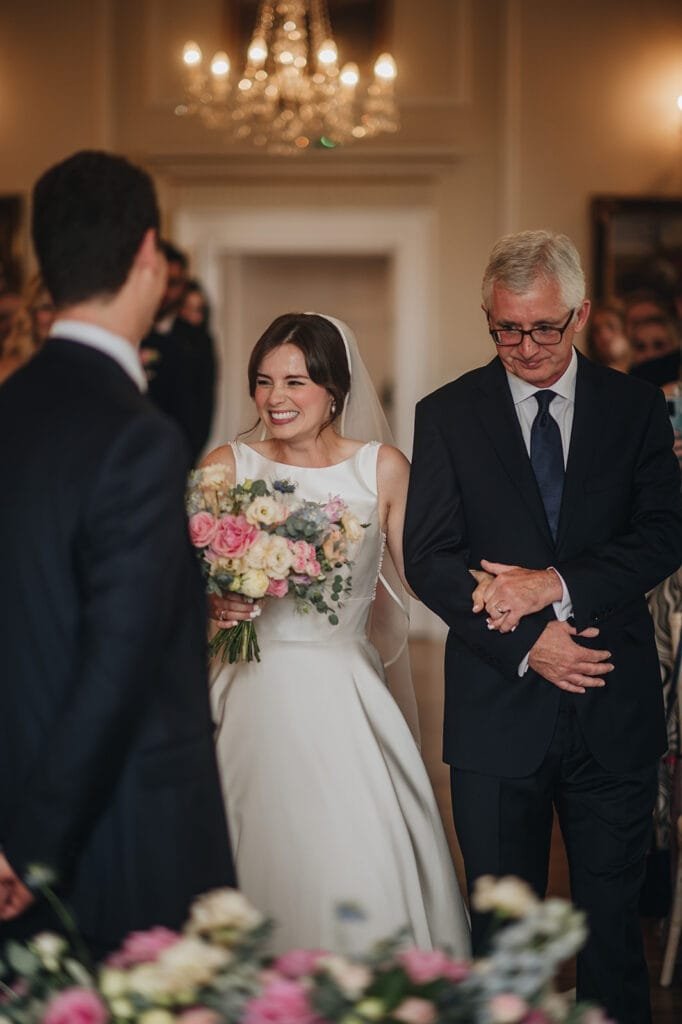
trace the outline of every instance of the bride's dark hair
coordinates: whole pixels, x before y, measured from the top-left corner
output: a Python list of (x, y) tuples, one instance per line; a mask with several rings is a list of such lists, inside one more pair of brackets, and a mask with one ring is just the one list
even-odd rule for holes
[(341, 416), (351, 383), (348, 357), (342, 336), (336, 327), (324, 317), (307, 313), (288, 313), (280, 316), (271, 323), (257, 342), (250, 356), (248, 367), (249, 394), (254, 397), (259, 369), (265, 357), (274, 350), (284, 344), (294, 344), (303, 355), (308, 373), (312, 381), (327, 390), (334, 400), (335, 411), (328, 423)]

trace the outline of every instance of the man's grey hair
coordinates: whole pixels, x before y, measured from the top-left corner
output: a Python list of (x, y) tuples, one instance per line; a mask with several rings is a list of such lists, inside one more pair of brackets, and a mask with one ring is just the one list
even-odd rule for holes
[(495, 283), (516, 294), (525, 294), (538, 278), (557, 281), (564, 301), (569, 308), (578, 309), (585, 297), (585, 279), (576, 247), (566, 235), (540, 230), (533, 230), (503, 236), (493, 247), (482, 281), (482, 294), (484, 307), (489, 310)]

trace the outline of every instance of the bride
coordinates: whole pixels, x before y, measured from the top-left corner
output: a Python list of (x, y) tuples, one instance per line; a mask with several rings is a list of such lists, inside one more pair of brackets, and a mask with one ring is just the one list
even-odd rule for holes
[[(289, 598), (252, 603), (241, 597), (212, 598), (212, 617), (225, 626), (257, 614), (261, 661), (222, 666), (211, 687), (217, 726), (217, 752), (240, 884), (247, 897), (277, 923), (273, 951), (302, 947), (355, 952), (405, 926), (411, 942), (422, 948), (445, 947), (461, 957), (469, 954), (469, 928), (433, 793), (410, 726), (416, 731), (416, 708), (411, 684), (405, 674), (407, 621), (402, 590), (402, 532), (409, 463), (397, 449), (382, 442), (390, 433), (352, 333), (342, 322), (314, 314), (287, 314), (276, 319), (257, 342), (248, 365), (249, 386), (263, 430), (262, 439), (249, 444), (237, 441), (212, 451), (203, 464), (225, 464), (233, 481), (286, 478), (297, 484), (296, 497), (323, 502), (339, 494), (366, 528), (353, 561), (352, 589), (333, 627), (322, 614), (299, 615)], [(383, 663), (392, 663), (387, 677), (375, 640), (383, 645)]]

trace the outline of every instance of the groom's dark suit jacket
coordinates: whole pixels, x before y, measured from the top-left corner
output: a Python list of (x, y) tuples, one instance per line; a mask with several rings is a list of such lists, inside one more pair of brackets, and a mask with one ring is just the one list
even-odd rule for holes
[(672, 450), (673, 438), (662, 392), (649, 384), (597, 366), (579, 355), (574, 416), (557, 541), (552, 539), (503, 368), (499, 358), (447, 385), (418, 403), (405, 535), (406, 575), (417, 595), (447, 623), (444, 760), (461, 769), (509, 777), (526, 776), (538, 768), (552, 738), (561, 691), (530, 670), (520, 679), (517, 668), (554, 613), (551, 608), (524, 618), (514, 633), (504, 635), (486, 629), (485, 614), (472, 615), (471, 594), (475, 584), (467, 569), (479, 567), (481, 558), (532, 568), (556, 567), (568, 585), (577, 627), (598, 626), (600, 637), (585, 644), (610, 651), (615, 668), (606, 678), (606, 687), (567, 698), (574, 702), (590, 752), (607, 771), (631, 771), (652, 763), (666, 748), (660, 675), (645, 593), (678, 568), (682, 557), (682, 525), (679, 472)]
[[(195, 894), (235, 880), (213, 750), (205, 665), (205, 600), (187, 535), (183, 499), (189, 456), (179, 430), (150, 404), (115, 360), (91, 348), (68, 340), (50, 340), (41, 353), (0, 388), (0, 843), (12, 867), (22, 875), (32, 863), (54, 867), (82, 931), (99, 952), (115, 945), (128, 930), (158, 924), (179, 927)], [(0, 936), (42, 923), (40, 911), (0, 929)]]

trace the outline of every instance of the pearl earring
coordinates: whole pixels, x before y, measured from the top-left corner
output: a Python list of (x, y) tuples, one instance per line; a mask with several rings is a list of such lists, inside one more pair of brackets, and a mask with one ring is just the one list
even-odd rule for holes
[(336, 403), (334, 399), (332, 399), (330, 410), (331, 417), (335, 416), (336, 412)]

